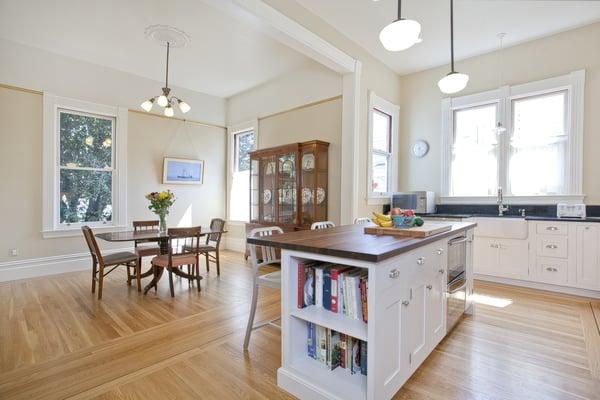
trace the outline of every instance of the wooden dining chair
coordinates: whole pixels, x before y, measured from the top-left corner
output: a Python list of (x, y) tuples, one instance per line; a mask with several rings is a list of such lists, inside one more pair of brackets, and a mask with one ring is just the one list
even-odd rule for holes
[(204, 255), (206, 259), (206, 271), (209, 272), (209, 265), (212, 260), (216, 265), (217, 271), (217, 275), (220, 276), (220, 258), (219, 249), (222, 236), (222, 231), (224, 230), (225, 222), (223, 219), (217, 218), (211, 219), (210, 228), (211, 231), (219, 231), (216, 233), (212, 233), (207, 235), (206, 239), (206, 243), (202, 246), (200, 246), (200, 254)]
[(356, 219), (355, 217), (353, 224), (357, 224), (361, 225), (364, 224), (368, 224), (372, 222), (370, 218), (366, 217), (357, 217)]
[[(136, 273), (136, 278), (141, 276), (142, 260), (145, 257), (155, 256), (160, 255), (160, 248), (156, 243), (152, 244), (147, 240), (136, 240), (134, 243), (134, 252), (138, 257)], [(159, 230), (159, 220), (147, 220), (143, 221), (132, 221), (134, 232), (139, 232)], [(136, 279), (138, 283), (137, 291), (141, 291), (141, 279)]]
[[(122, 265), (127, 267), (127, 282), (130, 286), (133, 274), (131, 273), (130, 268), (137, 272), (138, 268), (137, 263), (138, 259), (137, 255), (131, 252), (119, 252), (103, 256), (100, 250), (95, 237), (91, 229), (87, 226), (83, 226), (82, 229), (84, 237), (89, 249), (92, 259), (92, 293), (94, 293), (96, 288), (96, 280), (98, 283), (98, 300), (102, 300), (103, 283), (104, 277), (114, 270), (117, 266)], [(141, 285), (138, 274), (137, 276), (138, 288)], [(105, 272), (108, 267), (112, 269)]]
[(335, 227), (335, 223), (331, 221), (319, 221), (311, 224), (311, 230), (325, 229), (328, 228)]
[[(275, 248), (267, 246), (260, 246), (249, 244), (252, 262), (253, 284), (253, 289), (250, 312), (246, 332), (244, 343), (244, 351), (248, 349), (249, 342), (252, 331), (266, 325), (272, 325), (278, 327), (277, 325), (273, 325), (274, 320), (269, 321), (254, 325), (254, 321), (258, 297), (258, 290), (260, 286), (273, 288), (277, 289), (281, 289), (281, 272), (277, 271), (260, 275), (260, 268), (268, 265), (281, 263), (278, 254)], [(273, 226), (271, 227), (255, 228), (250, 232), (249, 237), (266, 236), (270, 236), (274, 234), (283, 234), (281, 227)], [(260, 248), (261, 256), (260, 263), (257, 254), (257, 248)]]
[[(180, 276), (189, 280), (190, 282), (197, 281), (198, 293), (201, 289), (200, 282), (202, 278), (199, 273), (199, 264), (198, 266), (201, 232), (201, 227), (193, 227), (189, 228), (170, 228), (168, 231), (168, 246), (169, 250), (168, 254), (159, 255), (153, 258), (151, 262), (155, 275), (158, 273), (157, 269), (162, 268), (167, 269), (169, 276), (169, 284), (171, 297), (174, 297), (173, 274)], [(181, 270), (180, 266), (191, 266), (187, 273)]]

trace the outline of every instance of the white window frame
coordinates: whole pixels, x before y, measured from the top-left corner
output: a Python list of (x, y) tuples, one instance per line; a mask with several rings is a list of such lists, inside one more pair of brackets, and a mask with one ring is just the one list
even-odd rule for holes
[(227, 210), (226, 210), (228, 225), (243, 225), (250, 221), (235, 221), (230, 219), (231, 213), (231, 193), (234, 175), (236, 171), (236, 161), (237, 155), (235, 151), (235, 134), (251, 131), (254, 132), (255, 145), (258, 149), (259, 132), (258, 131), (258, 119), (255, 119), (231, 126), (227, 128), (228, 133), (227, 160)]
[[(368, 91), (368, 149), (367, 164), (367, 205), (374, 205), (389, 204), (392, 193), (397, 191), (397, 182), (398, 154), (397, 145), (399, 117), (400, 107), (376, 95), (373, 91)], [(385, 192), (375, 192), (372, 188), (372, 177), (373, 133), (373, 122), (372, 111), (375, 109), (391, 116), (391, 128), (390, 141), (391, 157), (388, 176), (389, 182), (389, 191)]]
[[(128, 108), (103, 105), (54, 95), (50, 93), (44, 92), (43, 97), (43, 186), (42, 190), (43, 214), (42, 236), (45, 238), (77, 236), (81, 235), (81, 226), (86, 225), (101, 231), (127, 227), (127, 146)], [(69, 112), (89, 114), (94, 114), (115, 119), (113, 138), (113, 151), (112, 202), (113, 212), (111, 221), (63, 224), (59, 222), (60, 211), (59, 194), (60, 187), (59, 178), (59, 133), (59, 110)]]
[[(445, 204), (491, 204), (496, 202), (496, 196), (450, 196), (450, 190), (454, 119), (454, 111), (494, 103), (498, 105), (497, 118), (507, 130), (500, 142), (498, 184), (504, 188), (506, 204), (554, 204), (558, 202), (581, 203), (585, 196), (583, 192), (583, 134), (585, 70), (578, 70), (565, 75), (513, 86), (504, 86), (498, 89), (460, 97), (442, 99), (441, 105), (442, 121), (441, 127), (442, 135), (441, 190), (440, 203)], [(514, 196), (509, 192), (508, 179), (509, 146), (508, 138), (512, 129), (512, 101), (517, 99), (567, 90), (567, 133), (566, 188), (567, 194), (557, 195)]]

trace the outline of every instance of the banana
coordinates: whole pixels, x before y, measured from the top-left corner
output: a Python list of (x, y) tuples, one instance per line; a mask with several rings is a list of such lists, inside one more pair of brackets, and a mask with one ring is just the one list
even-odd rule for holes
[(391, 220), (389, 221), (380, 221), (379, 225), (382, 227), (392, 227), (393, 225), (392, 221)]
[(391, 216), (382, 214), (381, 213), (373, 212), (373, 214), (376, 218), (377, 219), (381, 221), (391, 221)]

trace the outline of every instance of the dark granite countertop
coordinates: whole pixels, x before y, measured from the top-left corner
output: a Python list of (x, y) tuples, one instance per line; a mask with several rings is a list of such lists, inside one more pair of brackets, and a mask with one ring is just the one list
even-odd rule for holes
[(379, 236), (364, 233), (364, 225), (346, 225), (332, 228), (317, 230), (305, 230), (264, 237), (247, 238), (247, 243), (252, 244), (333, 256), (373, 262), (379, 262), (427, 244), (456, 234), (463, 231), (476, 227), (476, 223), (468, 222), (453, 222), (452, 230), (424, 238), (412, 238), (383, 235)]
[(524, 219), (534, 221), (549, 221), (572, 222), (583, 222), (587, 223), (591, 222), (598, 223), (600, 222), (600, 217), (573, 218), (561, 218), (555, 217), (535, 216), (528, 216)]

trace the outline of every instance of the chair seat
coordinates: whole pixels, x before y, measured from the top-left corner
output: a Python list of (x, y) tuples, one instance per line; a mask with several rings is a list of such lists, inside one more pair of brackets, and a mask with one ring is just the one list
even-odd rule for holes
[(281, 286), (281, 271), (277, 271), (273, 272), (258, 276), (257, 281), (258, 279), (258, 285), (263, 286), (279, 289)]
[[(205, 245), (201, 245), (198, 247), (198, 251), (201, 252), (209, 252), (211, 251), (216, 252), (216, 248), (215, 246)], [(184, 249), (186, 251), (196, 252), (196, 247), (189, 246), (185, 246)]]
[(134, 249), (134, 253), (139, 257), (143, 257), (160, 255), (160, 248), (157, 246), (139, 246)]
[(131, 252), (117, 252), (119, 253), (114, 253), (103, 257), (104, 263), (106, 265), (110, 265), (125, 264), (137, 261), (137, 255)]
[[(176, 266), (189, 265), (196, 264), (197, 260), (196, 255), (192, 254), (185, 254), (181, 255), (174, 255), (172, 258), (172, 266)], [(160, 255), (153, 258), (151, 262), (154, 265), (165, 268), (169, 266), (169, 255)]]

